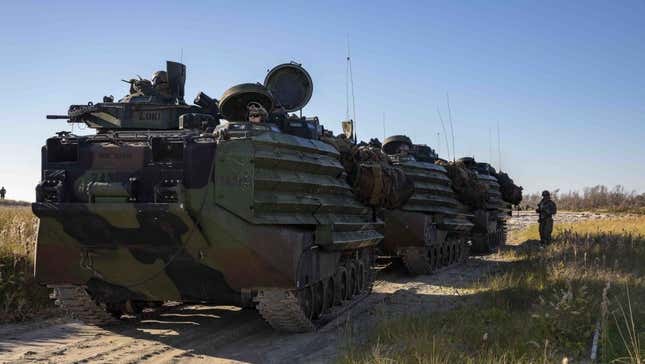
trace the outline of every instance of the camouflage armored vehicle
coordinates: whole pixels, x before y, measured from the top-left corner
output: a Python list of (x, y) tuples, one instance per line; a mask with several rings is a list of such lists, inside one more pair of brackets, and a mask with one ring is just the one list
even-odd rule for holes
[[(48, 139), (42, 150), (42, 180), (37, 187), (37, 200), (32, 209), (40, 219), (35, 268), (36, 280), (53, 289), (53, 296), (63, 309), (90, 323), (104, 324), (125, 313), (136, 313), (170, 300), (179, 302), (254, 306), (275, 329), (298, 332), (315, 329), (371, 290), (373, 249), (381, 240), (382, 223), (374, 219), (372, 210), (357, 202), (344, 178), (337, 150), (317, 139), (321, 129), (318, 120), (291, 116), (286, 113), (303, 108), (311, 94), (312, 82), (306, 71), (297, 64), (283, 64), (261, 84), (241, 84), (226, 91), (220, 102), (200, 93), (192, 106), (184, 102), (185, 65), (168, 61), (167, 72), (156, 73), (152, 80), (131, 80), (131, 93), (117, 102), (107, 96), (102, 103), (70, 106), (67, 116), (50, 116), (96, 128), (96, 134), (82, 136), (62, 132)], [(247, 123), (251, 108), (268, 111), (267, 122)]]
[(506, 243), (507, 233), (506, 220), (510, 214), (511, 210), (510, 204), (503, 200), (499, 184), (492, 168), (488, 163), (477, 163), (473, 157), (465, 157), (458, 160), (466, 166), (466, 167), (476, 172), (479, 180), (487, 186), (487, 199), (484, 208), (473, 210), (474, 217), (473, 221), (475, 225), (473, 229), (473, 251), (477, 253), (488, 253), (493, 251), (498, 247)]
[(430, 147), (423, 145), (413, 145), (410, 139), (403, 135), (396, 135), (384, 139), (383, 150), (389, 157), (392, 164), (401, 168), (414, 181), (414, 194), (402, 207), (395, 209), (386, 209), (384, 213), (385, 231), (383, 243), (383, 249), (386, 254), (393, 257), (400, 257), (410, 274), (428, 274), (439, 268), (461, 262), (468, 256), (471, 230), (474, 225), (469, 221), (472, 217), (456, 198), (445, 168), (433, 162), (439, 157)]

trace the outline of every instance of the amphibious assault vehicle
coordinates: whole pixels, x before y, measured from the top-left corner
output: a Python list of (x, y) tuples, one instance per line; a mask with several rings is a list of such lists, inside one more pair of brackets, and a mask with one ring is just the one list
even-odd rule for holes
[[(297, 332), (312, 330), (338, 314), (371, 290), (374, 248), (382, 239), (382, 223), (374, 218), (373, 211), (357, 201), (346, 181), (337, 150), (317, 139), (322, 129), (317, 119), (298, 117), (287, 114), (305, 106), (311, 96), (313, 84), (308, 73), (299, 64), (285, 63), (269, 72), (263, 84), (240, 84), (226, 91), (219, 102), (200, 92), (193, 106), (184, 102), (185, 65), (168, 61), (166, 72), (157, 72), (152, 80), (130, 80), (130, 94), (117, 102), (108, 96), (99, 104), (71, 105), (66, 115), (47, 116), (89, 125), (97, 134), (82, 136), (63, 131), (48, 139), (42, 150), (42, 180), (37, 187), (37, 202), (31, 207), (40, 220), (35, 268), (37, 281), (52, 288), (57, 304), (80, 319), (99, 325), (168, 301), (253, 306), (276, 329)], [(252, 102), (268, 111), (266, 123), (248, 123), (247, 107)]]
[(512, 211), (510, 204), (503, 200), (499, 184), (491, 165), (487, 163), (476, 162), (474, 158), (470, 157), (465, 157), (458, 160), (466, 166), (466, 167), (476, 172), (479, 180), (487, 186), (487, 200), (484, 208), (473, 211), (473, 217), (474, 227), (472, 231), (473, 243), (473, 252), (480, 253), (489, 253), (494, 251), (498, 247), (506, 243), (507, 233), (506, 220)]
[(457, 200), (445, 168), (434, 163), (438, 156), (430, 147), (423, 145), (414, 145), (408, 137), (403, 135), (396, 135), (384, 139), (383, 150), (389, 157), (392, 164), (402, 169), (414, 181), (414, 195), (399, 209), (387, 209), (383, 212), (385, 225), (383, 251), (389, 256), (400, 257), (409, 273), (414, 274), (428, 274), (439, 268), (461, 262), (468, 256), (471, 231), (473, 227), (472, 216), (461, 203)]

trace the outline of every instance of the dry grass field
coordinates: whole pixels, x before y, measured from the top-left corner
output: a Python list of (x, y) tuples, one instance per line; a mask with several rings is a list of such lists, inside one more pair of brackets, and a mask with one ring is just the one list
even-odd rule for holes
[(33, 257), (37, 228), (37, 220), (28, 206), (4, 203), (0, 206), (0, 322), (7, 322), (25, 320), (48, 311), (51, 306), (47, 289), (41, 287), (35, 283), (32, 277), (33, 265)]
[(645, 356), (645, 294), (645, 217), (629, 217), (585, 222), (557, 227), (554, 244), (545, 249), (540, 249), (535, 239), (537, 231), (534, 226), (514, 236), (524, 239), (517, 245), (508, 246), (500, 253), (501, 269), (472, 283), (474, 294), (464, 298), (460, 307), (444, 312), (430, 312), (421, 315), (392, 317), (380, 322), (364, 344), (347, 348), (341, 361), (347, 363), (538, 363), (572, 362), (589, 361), (597, 326), (602, 327), (597, 336), (598, 348), (596, 356), (600, 362), (629, 363), (642, 363)]
[[(565, 223), (559, 223), (556, 221), (553, 234), (556, 235), (568, 230), (573, 230), (580, 234), (588, 233), (589, 234), (607, 233), (616, 234), (624, 234), (641, 235), (645, 236), (645, 215), (627, 214), (622, 216), (608, 216), (607, 218)], [(529, 240), (539, 240), (539, 232), (537, 222), (519, 231), (510, 232), (509, 241), (519, 243)]]

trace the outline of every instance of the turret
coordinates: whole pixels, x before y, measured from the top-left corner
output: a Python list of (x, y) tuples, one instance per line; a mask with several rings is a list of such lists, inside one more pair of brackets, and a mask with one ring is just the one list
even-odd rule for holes
[(210, 98), (201, 92), (195, 101), (198, 105), (188, 105), (184, 100), (184, 90), (186, 78), (186, 66), (180, 63), (168, 61), (166, 65), (166, 71), (157, 71), (153, 76), (152, 81), (140, 78), (124, 81), (130, 84), (129, 94), (114, 103), (112, 97), (104, 97), (103, 102), (95, 104), (91, 102), (85, 105), (70, 105), (67, 115), (47, 115), (47, 119), (67, 119), (69, 123), (85, 123), (88, 127), (104, 131), (117, 129), (130, 130), (156, 130), (192, 128), (217, 125), (219, 118), (219, 110), (217, 106), (217, 101)]

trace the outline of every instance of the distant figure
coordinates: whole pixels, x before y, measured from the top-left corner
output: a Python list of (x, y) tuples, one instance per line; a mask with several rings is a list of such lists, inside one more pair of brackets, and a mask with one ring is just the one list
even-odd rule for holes
[(542, 245), (546, 245), (550, 244), (551, 240), (551, 235), (553, 228), (553, 215), (555, 215), (557, 211), (556, 205), (551, 199), (549, 191), (542, 191), (542, 199), (539, 203), (536, 211), (539, 215), (539, 227), (540, 241)]
[(5, 187), (3, 185), (0, 189), (0, 199), (3, 200), (5, 199), (6, 191)]
[(251, 102), (247, 105), (248, 115), (248, 121), (252, 123), (262, 123), (266, 121), (268, 117), (268, 113), (264, 107), (260, 103), (256, 102)]

